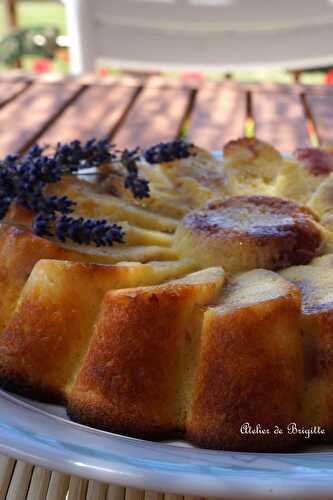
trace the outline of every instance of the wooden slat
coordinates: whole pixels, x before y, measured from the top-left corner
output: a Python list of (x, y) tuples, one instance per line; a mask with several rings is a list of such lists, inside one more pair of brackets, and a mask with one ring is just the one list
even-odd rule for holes
[(47, 470), (40, 467), (35, 467), (32, 475), (28, 493), (26, 500), (45, 500), (46, 498), (51, 473)]
[(318, 95), (306, 94), (306, 100), (310, 109), (313, 118), (320, 143), (333, 143), (333, 94), (322, 95)]
[(106, 500), (107, 489), (107, 485), (103, 483), (97, 481), (91, 480), (89, 482), (86, 496), (86, 500)]
[(16, 461), (14, 459), (3, 456), (0, 456), (0, 500), (4, 500), (9, 486)]
[(26, 82), (21, 81), (13, 82), (4, 81), (0, 81), (0, 107), (4, 106), (4, 105), (17, 96), (28, 87), (28, 83)]
[(22, 71), (21, 69), (11, 69), (4, 72), (0, 72), (0, 81), (10, 81), (12, 82), (20, 80), (25, 81), (29, 81), (31, 76), (27, 74), (26, 71)]
[(84, 500), (86, 499), (86, 495), (88, 483), (88, 480), (83, 479), (73, 476), (71, 476), (69, 485), (68, 494), (66, 500)]
[(25, 500), (27, 491), (28, 491), (30, 481), (33, 468), (32, 465), (19, 460), (16, 463), (14, 471), (7, 494), (6, 500)]
[(183, 500), (184, 497), (182, 496), (171, 494), (165, 493), (164, 498), (164, 500)]
[(46, 500), (65, 500), (67, 495), (70, 480), (70, 476), (57, 472), (52, 472), (49, 484)]
[(31, 143), (56, 116), (61, 112), (64, 107), (79, 91), (81, 86), (73, 82), (62, 84), (49, 84), (35, 83), (26, 91), (0, 110), (0, 156), (17, 151), (21, 150)]
[(243, 89), (221, 84), (207, 84), (198, 90), (193, 109), (190, 117), (188, 131), (188, 138), (197, 145), (210, 149), (220, 149), (224, 143), (244, 135), (244, 128), (246, 112), (246, 104), (245, 93)]
[(126, 488), (125, 499), (126, 500), (144, 500), (145, 494), (146, 493), (142, 490), (140, 490), (132, 488)]
[(163, 141), (169, 140), (175, 138), (179, 131), (188, 106), (190, 95), (190, 89), (177, 86), (170, 87), (162, 85), (158, 86), (148, 84), (139, 96), (127, 116), (119, 131), (112, 140), (120, 147), (134, 147), (139, 145), (145, 147)]
[(114, 485), (109, 485), (108, 489), (107, 494), (106, 500), (124, 500), (125, 496), (125, 488), (120, 486)]
[(43, 142), (50, 144), (56, 143), (59, 141), (69, 141), (75, 139), (87, 140), (92, 137), (100, 137), (108, 136), (117, 125), (123, 114), (126, 110), (137, 89), (135, 86), (124, 86), (120, 85), (104, 86), (100, 85), (89, 88), (72, 103), (67, 108), (42, 137)]
[(155, 492), (154, 491), (146, 490), (145, 493), (145, 499), (143, 500), (163, 500), (163, 493)]
[(255, 135), (259, 138), (269, 142), (281, 151), (286, 152), (292, 151), (297, 147), (309, 145), (309, 139), (307, 131), (305, 111), (299, 95), (286, 93), (280, 94), (261, 92), (252, 92), (252, 108), (255, 125)]
[(262, 92), (267, 93), (271, 92), (272, 93), (285, 94), (283, 93), (298, 95), (304, 91), (304, 87), (299, 83), (294, 83), (290, 84), (273, 82), (269, 81), (264, 81), (262, 82), (256, 82), (242, 83), (241, 85), (247, 89), (248, 91), (262, 93)]
[(333, 95), (333, 85), (322, 85), (324, 84), (310, 85), (304, 84), (301, 86), (301, 90), (304, 94), (319, 95)]

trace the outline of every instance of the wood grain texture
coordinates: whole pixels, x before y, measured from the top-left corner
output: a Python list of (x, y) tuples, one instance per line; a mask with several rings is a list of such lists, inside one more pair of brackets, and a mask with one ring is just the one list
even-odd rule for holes
[(144, 500), (163, 500), (163, 493), (156, 492), (154, 491), (146, 490)]
[(71, 476), (69, 486), (67, 499), (65, 500), (84, 500), (86, 499), (86, 495), (88, 484), (88, 480), (79, 478), (74, 476)]
[(209, 149), (221, 149), (223, 144), (229, 140), (236, 139), (244, 135), (244, 128), (246, 112), (246, 104), (245, 93), (243, 89), (221, 84), (207, 84), (198, 90), (193, 109), (189, 119), (188, 138), (197, 145)]
[(49, 484), (46, 500), (65, 500), (67, 495), (70, 480), (70, 476), (57, 472), (52, 472)]
[(120, 486), (114, 485), (109, 485), (108, 489), (107, 494), (106, 500), (124, 500), (125, 496), (125, 488)]
[(333, 94), (319, 95), (307, 93), (306, 96), (306, 100), (310, 109), (311, 114), (315, 124), (316, 129), (320, 143), (325, 144), (333, 144)]
[(36, 466), (33, 471), (29, 488), (26, 500), (45, 500), (46, 498), (48, 488), (51, 474), (48, 470)]
[(140, 490), (132, 488), (126, 488), (125, 499), (126, 500), (144, 500), (145, 494), (146, 493), (142, 490)]
[(74, 102), (70, 104), (57, 120), (51, 125), (42, 138), (45, 143), (52, 144), (62, 141), (70, 141), (76, 139), (86, 140), (92, 137), (102, 138), (110, 135), (117, 125), (123, 114), (126, 110), (138, 87), (121, 85), (112, 85), (106, 86), (100, 85), (96, 85), (89, 88), (78, 97)]
[(190, 94), (190, 89), (174, 86), (170, 87), (164, 86), (147, 86), (140, 94), (128, 114), (121, 128), (112, 140), (120, 147), (132, 147), (139, 146), (146, 147), (159, 142), (169, 140), (175, 138), (179, 131), (188, 105)]
[(103, 483), (96, 481), (92, 480), (88, 482), (88, 487), (86, 496), (86, 500), (106, 500), (107, 489), (107, 485)]
[(1, 132), (0, 141), (0, 156), (22, 150), (39, 136), (45, 128), (62, 110), (66, 105), (80, 90), (82, 87), (74, 82), (63, 84), (50, 84), (34, 83), (24, 92), (0, 110), (0, 128)]
[(18, 460), (16, 463), (14, 471), (8, 490), (6, 497), (6, 500), (25, 500), (29, 485), (33, 469), (33, 465), (26, 463), (22, 461)]
[(261, 81), (259, 82), (250, 82), (238, 84), (236, 85), (241, 85), (249, 91), (254, 92), (259, 92), (281, 94), (285, 94), (283, 93), (298, 95), (302, 92), (304, 92), (304, 86), (299, 83), (291, 83), (293, 84), (285, 83), (281, 83), (269, 81)]
[(0, 500), (4, 500), (11, 480), (13, 471), (15, 466), (16, 460), (8, 457), (2, 456), (0, 456)]
[(301, 147), (309, 145), (309, 139), (307, 131), (305, 111), (299, 95), (291, 93), (281, 93), (279, 94), (267, 92), (252, 92), (252, 108), (255, 125), (255, 136), (270, 143), (283, 152), (288, 152), (292, 151), (297, 147)]
[(164, 500), (183, 500), (184, 498), (185, 497), (173, 494), (165, 493), (164, 498)]

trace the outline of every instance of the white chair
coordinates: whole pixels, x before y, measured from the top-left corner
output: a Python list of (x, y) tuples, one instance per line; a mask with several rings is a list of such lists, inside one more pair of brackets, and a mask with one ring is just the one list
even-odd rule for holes
[(229, 72), (241, 69), (262, 67), (293, 69), (333, 64), (333, 0), (65, 0), (67, 16), (71, 57), (71, 69), (73, 73), (93, 70), (97, 60), (106, 61), (116, 67), (137, 70), (220, 70)]

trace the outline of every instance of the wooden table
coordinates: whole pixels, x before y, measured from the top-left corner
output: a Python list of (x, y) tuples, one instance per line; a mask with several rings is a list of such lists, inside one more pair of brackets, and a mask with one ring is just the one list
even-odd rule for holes
[[(130, 77), (106, 77), (86, 76), (78, 78), (29, 78), (19, 73), (10, 75), (0, 74), (0, 157), (13, 152), (23, 152), (35, 141), (48, 144), (75, 139), (85, 139), (105, 136), (121, 147), (147, 146), (165, 140), (185, 135), (199, 146), (219, 150), (227, 140), (238, 138), (251, 130), (259, 137), (273, 144), (281, 151), (291, 151), (299, 146), (314, 145), (333, 141), (333, 87), (306, 87), (298, 85), (258, 84), (239, 84), (228, 81), (222, 83), (168, 80), (158, 77), (142, 79)], [(163, 500), (184, 499), (173, 495), (134, 490), (71, 477), (55, 472), (51, 472), (32, 465), (0, 456), (0, 500), (61, 500), (65, 499), (72, 500)]]
[(103, 77), (88, 76), (77, 78), (30, 79), (15, 72), (13, 76), (0, 76), (0, 156), (15, 151), (23, 151), (34, 141), (49, 143), (79, 138), (84, 140), (93, 136), (106, 136), (117, 145), (131, 147), (138, 145), (146, 146), (164, 140), (184, 135), (197, 144), (210, 149), (220, 149), (224, 142), (244, 135), (247, 122), (252, 122), (257, 136), (273, 144), (282, 151), (290, 151), (296, 147), (333, 141), (333, 87), (268, 84), (238, 84), (232, 81), (216, 82), (179, 81), (153, 77), (142, 79), (127, 77)]

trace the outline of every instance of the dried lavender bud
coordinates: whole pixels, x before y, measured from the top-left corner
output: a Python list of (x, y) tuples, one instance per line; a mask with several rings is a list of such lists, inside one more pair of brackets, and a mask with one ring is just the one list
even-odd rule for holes
[(55, 183), (59, 181), (64, 174), (63, 170), (61, 168), (54, 159), (46, 156), (42, 156), (34, 158), (27, 159), (19, 165), (17, 175), (25, 182), (34, 185), (37, 183), (44, 184), (51, 183)]
[(4, 159), (4, 160), (0, 162), (1, 166), (9, 170), (10, 170), (16, 167), (17, 162), (19, 158), (19, 156), (17, 155), (7, 155)]
[(120, 159), (121, 162), (126, 169), (129, 174), (138, 174), (138, 170), (137, 163), (140, 159), (139, 147), (138, 149), (138, 147), (133, 150), (130, 150), (126, 149), (122, 151)]
[(7, 213), (11, 204), (12, 200), (10, 197), (2, 196), (0, 194), (0, 219), (3, 219)]
[[(1, 164), (0, 165), (0, 196), (6, 196), (10, 198), (14, 198), (16, 194), (16, 190), (15, 181), (13, 174), (11, 170), (11, 167), (8, 168)], [(14, 167), (14, 171), (15, 173), (15, 169)]]
[(124, 181), (124, 186), (126, 189), (130, 189), (134, 197), (141, 199), (145, 197), (149, 197), (150, 193), (149, 186), (149, 181), (138, 176), (138, 168), (137, 163), (140, 159), (139, 148), (135, 148), (137, 149), (131, 150), (125, 149), (122, 153), (120, 159), (121, 162), (126, 169), (128, 173)]
[(42, 210), (50, 213), (54, 212), (58, 212), (64, 214), (68, 214), (72, 212), (73, 212), (73, 208), (76, 204), (75, 202), (70, 199), (66, 196), (59, 197), (55, 196), (51, 196), (45, 199), (45, 205), (43, 209)]
[(82, 219), (82, 217), (77, 219), (63, 215), (57, 218), (54, 214), (49, 214), (41, 212), (34, 217), (32, 227), (35, 234), (42, 237), (49, 237), (56, 236), (60, 241), (65, 242), (69, 240), (79, 244), (95, 244), (97, 247), (102, 246), (112, 246), (113, 242), (124, 243), (124, 233), (119, 225), (115, 224), (108, 225), (105, 220)]
[(28, 151), (26, 157), (27, 159), (31, 159), (36, 158), (41, 156), (45, 148), (38, 145), (39, 144), (34, 144)]
[(58, 164), (63, 167), (66, 166), (70, 167), (71, 171), (75, 171), (79, 169), (97, 166), (107, 162), (110, 162), (116, 158), (113, 152), (112, 153), (113, 146), (108, 143), (106, 139), (98, 141), (94, 138), (89, 140), (84, 144), (81, 144), (81, 141), (75, 140), (68, 144), (64, 144), (58, 143), (55, 154), (55, 158)]
[(160, 143), (145, 150), (144, 155), (145, 160), (149, 163), (153, 164), (173, 161), (179, 159), (187, 158), (192, 155), (191, 150), (192, 145), (181, 139), (178, 139), (173, 141), (164, 143)]
[(38, 236), (43, 237), (50, 237), (52, 236), (51, 227), (51, 223), (54, 221), (55, 217), (53, 214), (38, 213), (34, 218), (32, 224), (32, 229), (34, 233)]
[(14, 198), (16, 194), (15, 184), (13, 180), (13, 175), (12, 177), (11, 171), (2, 164), (0, 167), (0, 219), (4, 218), (8, 211), (11, 203)]
[(35, 191), (29, 194), (25, 192), (17, 196), (17, 203), (27, 209), (31, 210), (36, 213), (41, 212), (52, 214), (58, 212), (64, 214), (68, 214), (73, 212), (73, 207), (77, 204), (66, 196), (60, 197), (55, 196), (45, 197), (40, 191)]
[(147, 197), (149, 197), (150, 194), (149, 183), (146, 179), (140, 178), (135, 175), (130, 174), (125, 178), (124, 182), (124, 186), (126, 189), (130, 189), (135, 198), (137, 198), (141, 199)]
[(21, 188), (18, 192), (16, 196), (16, 200), (17, 204), (24, 208), (32, 211), (36, 213), (40, 211), (40, 207), (42, 204), (40, 200), (43, 199), (42, 191), (39, 185), (37, 185), (32, 189), (25, 189), (23, 183), (21, 183)]
[(68, 239), (80, 244), (89, 244), (94, 243), (97, 247), (102, 246), (112, 246), (113, 242), (123, 243), (124, 233), (119, 225), (115, 224), (108, 225), (105, 220), (96, 220), (79, 218), (75, 219), (71, 217), (62, 216), (55, 221), (55, 234), (60, 241), (64, 242)]

